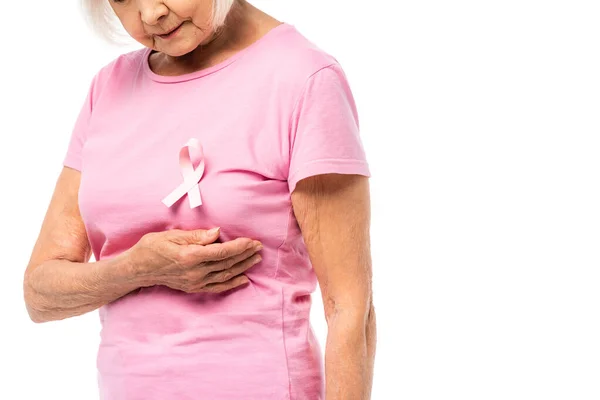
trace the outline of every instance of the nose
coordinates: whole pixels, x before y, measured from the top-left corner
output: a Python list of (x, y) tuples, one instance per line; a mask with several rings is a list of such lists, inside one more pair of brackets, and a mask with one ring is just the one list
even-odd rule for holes
[(145, 24), (150, 25), (155, 25), (164, 17), (169, 14), (169, 9), (162, 1), (158, 0), (141, 0), (138, 2), (141, 19)]

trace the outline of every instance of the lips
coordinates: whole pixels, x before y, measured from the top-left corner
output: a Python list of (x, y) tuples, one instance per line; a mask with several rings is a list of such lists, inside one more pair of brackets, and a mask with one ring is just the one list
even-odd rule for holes
[(169, 36), (177, 30), (183, 25), (181, 24), (179, 25), (173, 29), (164, 34), (161, 34), (157, 36), (163, 37), (167, 37)]

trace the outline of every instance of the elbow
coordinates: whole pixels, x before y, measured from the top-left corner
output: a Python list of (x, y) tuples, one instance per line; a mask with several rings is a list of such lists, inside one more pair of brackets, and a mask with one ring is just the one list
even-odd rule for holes
[(375, 323), (375, 309), (372, 300), (365, 304), (362, 302), (345, 304), (340, 302), (330, 301), (326, 307), (325, 316), (328, 327), (336, 324), (340, 321), (344, 321), (343, 324), (347, 326), (360, 327), (365, 327)]
[(31, 321), (37, 324), (49, 321), (45, 314), (41, 308), (37, 306), (36, 296), (27, 276), (23, 280), (23, 296), (25, 304), (26, 310), (28, 314)]
[(49, 321), (47, 318), (44, 318), (43, 313), (40, 312), (34, 308), (30, 305), (26, 303), (26, 308), (31, 321), (37, 324), (43, 323)]
[(43, 311), (39, 310), (30, 299), (26, 296), (25, 297), (25, 306), (28, 314), (31, 321), (37, 324), (45, 322), (49, 321), (48, 320), (44, 315)]
[(371, 300), (369, 307), (366, 321), (367, 327), (372, 327), (376, 325), (376, 316), (375, 307), (372, 301)]

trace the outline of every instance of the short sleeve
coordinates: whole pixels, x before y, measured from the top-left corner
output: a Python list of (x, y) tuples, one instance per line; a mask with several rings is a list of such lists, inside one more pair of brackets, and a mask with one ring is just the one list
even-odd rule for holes
[(310, 176), (329, 173), (348, 174), (357, 174), (370, 177), (370, 171), (359, 132), (358, 116), (352, 93), (343, 70), (339, 64), (333, 64), (318, 71), (309, 78), (297, 102), (292, 115), (290, 138), (290, 151), (288, 183), (290, 193), (294, 192), (297, 182)]
[(74, 125), (63, 161), (63, 165), (81, 171), (82, 169), (82, 160), (81, 153), (87, 137), (87, 130), (92, 111), (92, 100), (96, 78), (94, 78), (90, 86), (86, 97)]

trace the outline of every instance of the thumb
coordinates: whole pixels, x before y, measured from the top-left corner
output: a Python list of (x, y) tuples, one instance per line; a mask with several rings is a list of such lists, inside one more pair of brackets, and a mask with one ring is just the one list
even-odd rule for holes
[(193, 243), (198, 244), (206, 245), (214, 242), (219, 237), (220, 231), (220, 226), (212, 229), (208, 230), (199, 229), (192, 232), (192, 239)]

